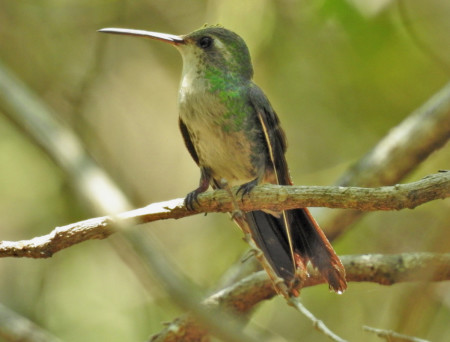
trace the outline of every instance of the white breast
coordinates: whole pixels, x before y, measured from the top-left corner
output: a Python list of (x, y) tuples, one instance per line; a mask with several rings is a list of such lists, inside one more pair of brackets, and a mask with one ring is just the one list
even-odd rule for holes
[(201, 92), (195, 92), (184, 88), (184, 91), (180, 91), (180, 117), (187, 127), (199, 158), (201, 165), (210, 169), (214, 179), (220, 180), (224, 177), (230, 186), (240, 185), (255, 179), (257, 175), (257, 170), (251, 161), (251, 155), (250, 146), (247, 141), (244, 131), (232, 132), (227, 132), (223, 130), (220, 124), (221, 117), (225, 111), (225, 108), (214, 94), (209, 93), (205, 91)]

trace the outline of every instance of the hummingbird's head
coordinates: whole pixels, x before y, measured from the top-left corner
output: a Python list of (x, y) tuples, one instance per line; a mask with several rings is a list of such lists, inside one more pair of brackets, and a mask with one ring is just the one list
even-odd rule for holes
[(235, 33), (222, 27), (216, 26), (207, 26), (183, 36), (183, 43), (176, 45), (183, 57), (183, 61), (186, 67), (190, 64), (196, 63), (197, 66), (192, 65), (195, 69), (209, 71), (215, 73), (214, 70), (219, 70), (226, 75), (250, 80), (254, 74), (248, 49), (243, 39)]
[(250, 80), (254, 74), (248, 49), (243, 39), (235, 33), (220, 26), (205, 26), (184, 36), (179, 36), (168, 34), (148, 31), (128, 29), (110, 28), (101, 29), (100, 32), (138, 36), (145, 37), (165, 42), (175, 46), (180, 52), (183, 58), (185, 72), (206, 73), (218, 77), (231, 77), (246, 80)]

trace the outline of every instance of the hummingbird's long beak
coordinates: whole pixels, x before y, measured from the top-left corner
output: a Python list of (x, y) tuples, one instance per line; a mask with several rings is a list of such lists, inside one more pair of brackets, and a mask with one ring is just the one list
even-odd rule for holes
[(165, 42), (174, 45), (183, 44), (184, 40), (182, 37), (170, 34), (141, 30), (130, 29), (118, 28), (105, 28), (98, 30), (98, 32), (105, 33), (119, 34), (135, 36), (144, 37)]

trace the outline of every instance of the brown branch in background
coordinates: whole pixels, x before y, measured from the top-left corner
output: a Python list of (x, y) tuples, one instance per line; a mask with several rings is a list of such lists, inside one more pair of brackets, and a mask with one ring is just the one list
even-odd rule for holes
[[(378, 142), (376, 146), (357, 162), (337, 181), (336, 185), (345, 186), (376, 187), (376, 186), (396, 184), (430, 155), (444, 145), (450, 137), (450, 82), (435, 94), (424, 104), (412, 113), (397, 126), (390, 130), (386, 136)], [(345, 211), (337, 210), (332, 212), (315, 212), (316, 217), (329, 238), (333, 239), (346, 229), (353, 223), (360, 218), (363, 213), (359, 211)]]
[[(121, 253), (126, 252), (126, 259), (133, 255), (138, 259), (134, 262), (129, 263), (137, 275), (144, 278), (148, 278), (151, 274), (155, 275), (154, 280), (161, 285), (167, 293), (169, 297), (183, 309), (190, 314), (192, 321), (195, 321), (196, 331), (190, 331), (190, 337), (200, 334), (207, 336), (213, 335), (224, 341), (249, 342), (262, 341), (254, 337), (251, 331), (242, 331), (247, 321), (245, 317), (238, 315), (234, 315), (234, 312), (226, 311), (224, 307), (214, 306), (205, 307), (201, 303), (204, 297), (203, 291), (187, 278), (183, 274), (183, 272), (165, 258), (161, 258), (162, 250), (157, 244), (149, 242), (149, 236), (141, 231), (136, 229), (125, 229), (128, 227), (121, 227), (125, 228), (119, 236), (124, 239), (120, 243)], [(193, 338), (192, 342), (202, 340)], [(177, 340), (182, 342), (183, 338)]]
[(342, 261), (346, 269), (348, 276), (348, 280), (354, 282), (367, 282), (365, 281), (375, 282), (381, 285), (391, 285), (402, 282), (421, 281), (439, 281), (450, 280), (450, 254), (426, 253), (402, 253), (404, 254), (386, 255), (376, 254), (353, 256), (343, 256)]
[[(223, 311), (234, 312), (243, 315), (248, 314), (253, 307), (263, 300), (269, 299), (276, 295), (272, 283), (265, 272), (261, 271), (251, 275), (227, 288), (219, 291), (204, 300), (202, 304), (206, 310), (219, 308)], [(184, 314), (166, 325), (165, 329), (151, 338), (151, 342), (174, 341), (200, 341), (208, 335), (207, 331), (201, 328), (191, 314)]]
[[(428, 201), (450, 197), (450, 172), (441, 172), (412, 183), (387, 187), (373, 188), (301, 186), (284, 186), (266, 185), (255, 187), (249, 196), (244, 198), (241, 205), (241, 210), (248, 211), (264, 208), (274, 210), (289, 209), (310, 206), (325, 206), (335, 208), (351, 208), (363, 210), (397, 210), (403, 208), (411, 208)], [(114, 217), (99, 217), (56, 228), (49, 234), (29, 240), (13, 242), (9, 241), (0, 242), (0, 257), (17, 257), (46, 258), (63, 249), (84, 241), (92, 239), (104, 239), (113, 233), (112, 225), (116, 224), (128, 226), (165, 219), (176, 219), (202, 212), (228, 212), (233, 210), (233, 200), (224, 189), (205, 193), (199, 196), (200, 207), (194, 212), (187, 210), (184, 206), (182, 198), (166, 202), (155, 203), (143, 208), (119, 214)]]
[[(382, 285), (391, 285), (402, 282), (423, 281), (441, 281), (450, 280), (450, 254), (420, 253), (406, 253), (394, 255), (349, 255), (340, 257), (346, 270), (347, 280), (351, 282), (373, 282)], [(220, 307), (242, 313), (248, 313), (257, 303), (271, 298), (276, 295), (270, 280), (264, 270), (248, 276), (223, 290), (217, 292), (204, 301), (205, 306)], [(206, 335), (197, 335), (202, 332), (190, 315), (186, 314), (169, 323), (160, 333), (152, 337), (151, 342), (161, 342), (179, 340), (188, 341), (197, 341)], [(309, 268), (310, 277), (304, 287), (325, 283), (320, 274)], [(195, 334), (196, 339), (190, 339)]]

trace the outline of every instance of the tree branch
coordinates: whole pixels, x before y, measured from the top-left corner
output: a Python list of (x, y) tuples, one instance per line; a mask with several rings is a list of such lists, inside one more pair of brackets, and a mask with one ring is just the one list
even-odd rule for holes
[[(441, 172), (424, 178), (419, 181), (407, 184), (376, 188), (372, 188), (309, 186), (282, 186), (268, 185), (258, 186), (253, 189), (249, 196), (245, 196), (242, 202), (239, 201), (242, 210), (247, 211), (259, 209), (266, 209), (277, 210), (303, 207), (324, 206), (332, 208), (349, 208), (361, 210), (397, 210), (405, 208), (413, 208), (428, 201), (450, 197), (450, 172)], [(142, 208), (122, 213), (114, 217), (110, 216), (99, 217), (56, 228), (49, 234), (29, 240), (0, 242), (0, 257), (15, 257), (46, 258), (63, 249), (84, 241), (94, 239), (104, 239), (113, 233), (113, 224), (128, 225), (139, 224), (166, 219), (176, 219), (204, 212), (228, 212), (233, 210), (233, 202), (226, 190), (218, 190), (202, 194), (198, 197), (200, 206), (196, 211), (190, 211), (185, 208), (182, 199), (177, 199), (165, 202), (154, 203)]]
[(75, 191), (83, 200), (91, 211), (97, 214), (102, 214), (120, 212), (133, 207), (126, 197), (104, 170), (100, 168), (86, 150), (78, 136), (69, 128), (60, 123), (57, 119), (58, 115), (49, 107), (4, 65), (0, 62), (0, 106), (2, 113), (22, 131), (26, 137), (42, 149), (67, 176)]
[(294, 308), (303, 314), (303, 315), (311, 321), (315, 329), (323, 334), (333, 341), (338, 342), (348, 342), (343, 339), (328, 328), (324, 323), (324, 322), (314, 316), (314, 314), (307, 309), (300, 301), (298, 297), (291, 297), (289, 302), (291, 306), (296, 307)]
[(4, 338), (7, 341), (36, 342), (61, 342), (61, 340), (59, 339), (29, 320), (13, 311), (0, 303), (0, 337)]
[[(373, 282), (382, 285), (391, 285), (402, 282), (421, 281), (439, 281), (450, 280), (450, 254), (420, 253), (406, 253), (394, 255), (356, 255), (340, 256), (346, 270), (347, 280), (353, 282)], [(248, 313), (257, 303), (271, 298), (276, 295), (271, 282), (264, 270), (253, 274), (207, 298), (203, 303), (207, 307), (220, 307), (225, 310), (232, 310), (239, 313)], [(201, 330), (189, 314), (184, 314), (170, 323), (159, 333), (151, 338), (151, 342), (160, 342), (177, 340), (190, 341), (199, 341), (207, 331)], [(326, 283), (318, 272), (310, 268), (309, 270), (310, 276), (304, 287)], [(195, 334), (196, 339), (188, 339)]]
[(367, 326), (363, 326), (363, 329), (369, 332), (373, 333), (389, 342), (395, 341), (404, 342), (430, 342), (430, 341), (422, 339), (415, 337), (405, 335), (389, 330), (379, 329)]
[[(404, 177), (435, 151), (444, 146), (450, 138), (450, 83), (448, 83), (420, 107), (410, 114), (398, 125), (390, 130), (376, 145), (373, 149), (360, 159), (347, 171), (343, 174), (335, 184), (342, 186), (376, 187), (382, 185), (391, 185), (401, 181)], [(331, 241), (353, 223), (360, 218), (363, 213), (359, 211), (348, 210), (344, 211), (337, 210), (332, 212), (327, 211), (323, 216), (320, 211), (315, 215)]]

